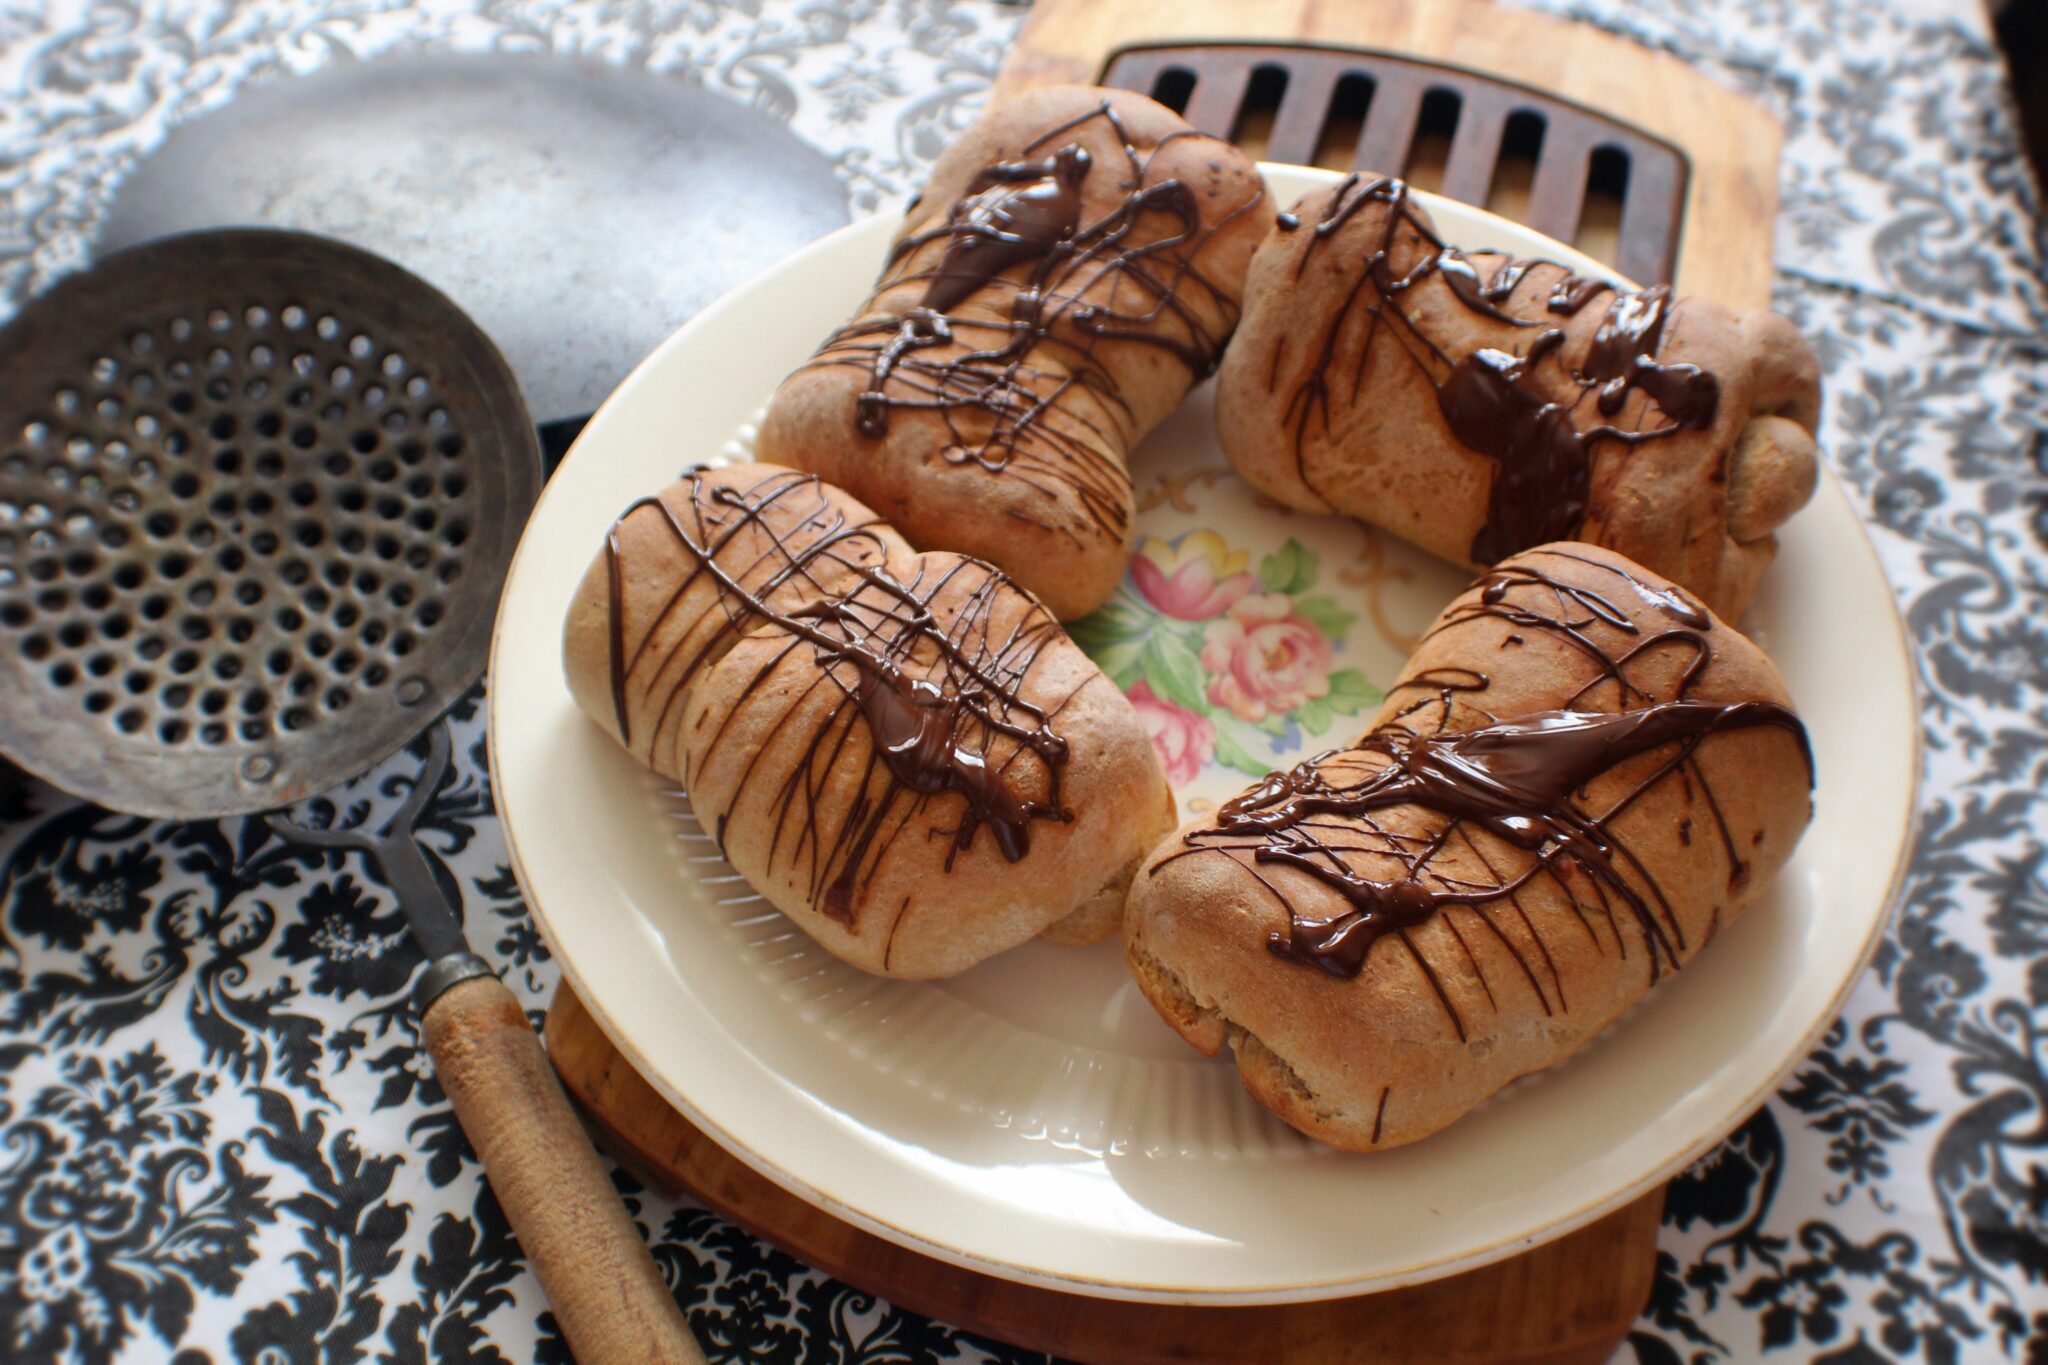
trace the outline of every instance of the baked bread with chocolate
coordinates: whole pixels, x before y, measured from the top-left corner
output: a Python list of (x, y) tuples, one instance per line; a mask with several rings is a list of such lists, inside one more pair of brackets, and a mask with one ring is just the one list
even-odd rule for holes
[(1253, 162), (1231, 144), (1197, 133), (1167, 108), (1137, 94), (1084, 87), (1042, 87), (995, 106), (940, 155), (924, 194), (910, 207), (873, 294), (773, 396), (756, 442), (759, 458), (815, 472), (872, 505), (918, 547), (966, 552), (1000, 567), (1064, 620), (1087, 613), (1120, 582), (1132, 543), (1133, 497), (1126, 454), (1214, 366), (1238, 317), (1246, 266), (1274, 216)]
[(1175, 820), (1164, 773), (1134, 709), (1037, 602), (990, 566), (949, 552), (915, 553), (866, 506), (811, 474), (760, 464), (697, 470), (622, 514), (581, 583), (565, 620), (564, 667), (578, 705), (644, 764), (686, 786), (697, 816), (750, 885), (836, 955), (869, 971), (900, 977), (946, 977), (1039, 934), (1061, 943), (1093, 942), (1115, 931), (1132, 871)]
[(1261, 246), (1248, 276), (1246, 313), (1217, 377), (1218, 435), (1236, 471), (1259, 490), (1292, 507), (1356, 515), (1452, 561), (1485, 566), (1546, 540), (1573, 539), (1604, 545), (1686, 586), (1726, 619), (1737, 620), (1775, 550), (1773, 531), (1809, 498), (1818, 474), (1813, 436), (1821, 407), (1816, 356), (1787, 320), (1768, 312), (1739, 313), (1699, 298), (1672, 299), (1664, 286), (1632, 293), (1573, 275), (1560, 265), (1448, 248), (1400, 180), (1357, 176), (1303, 199)]
[(1437, 1132), (1514, 1078), (1566, 1059), (1745, 911), (1789, 857), (1811, 816), (1811, 752), (1780, 677), (1763, 652), (1679, 587), (1604, 548), (1562, 542), (1512, 556), (1485, 574), (1439, 616), (1359, 745), (1272, 775), (1159, 846), (1135, 878), (1125, 918), (1126, 960), (1155, 1008), (1195, 1047), (1212, 1055), (1228, 1043), (1250, 1093), (1303, 1133), (1359, 1152), (1394, 1147)]

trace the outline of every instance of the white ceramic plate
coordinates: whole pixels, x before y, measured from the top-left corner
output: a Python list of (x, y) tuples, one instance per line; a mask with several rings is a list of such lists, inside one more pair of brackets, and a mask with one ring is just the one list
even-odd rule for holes
[[(618, 510), (695, 462), (743, 451), (748, 421), (783, 375), (864, 298), (893, 226), (878, 217), (834, 233), (710, 308), (658, 349), (601, 408), (544, 491), (513, 564), (497, 623), (488, 714), (496, 797), (520, 882), (561, 967), (611, 1038), (669, 1101), (746, 1163), (795, 1193), (887, 1238), (989, 1273), (1100, 1296), (1217, 1303), (1301, 1300), (1397, 1286), (1494, 1260), (1594, 1219), (1685, 1167), (1754, 1108), (1830, 1022), (1880, 929), (1908, 827), (1917, 734), (1908, 664), (1888, 589), (1850, 505), (1831, 481), (1794, 521), (1748, 624), (1780, 662), (1811, 729), (1819, 776), (1817, 819), (1773, 893), (1708, 952), (1578, 1058), (1510, 1089), (1436, 1138), (1383, 1155), (1343, 1156), (1300, 1138), (1246, 1097), (1229, 1062), (1199, 1058), (1158, 1021), (1123, 971), (1114, 943), (1077, 951), (1030, 944), (947, 983), (888, 983), (839, 964), (751, 894), (696, 830), (686, 808), (580, 715), (563, 684), (558, 633), (571, 592)], [(1223, 466), (1204, 388), (1134, 455), (1146, 562), (1081, 634), (1159, 729), (1187, 809), (1235, 793), (1259, 769), (1350, 736), (1400, 666), (1408, 641), (1465, 582), (1465, 574), (1346, 521), (1261, 510)], [(1503, 220), (1433, 198), (1428, 204), (1449, 241), (1596, 265)], [(1300, 639), (1284, 667), (1259, 669), (1234, 652), (1249, 624), (1278, 617), (1314, 625), (1329, 653)], [(1266, 178), (1282, 204), (1330, 180), (1328, 173), (1271, 166)], [(1241, 664), (1234, 693), (1214, 682)]]

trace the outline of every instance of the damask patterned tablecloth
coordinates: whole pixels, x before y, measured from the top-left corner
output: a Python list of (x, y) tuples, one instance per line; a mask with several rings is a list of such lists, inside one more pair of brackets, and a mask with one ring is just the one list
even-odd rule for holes
[[(2035, 191), (2018, 151), (2002, 62), (1977, 25), (1836, 0), (1534, 0), (1688, 60), (1770, 104), (1787, 124), (1775, 302), (1819, 342), (1829, 393), (1822, 445), (1868, 521), (1917, 651), (1926, 761), (1921, 821), (1894, 926), (1840, 1021), (1760, 1113), (1671, 1186), (1656, 1292), (1624, 1356), (1654, 1363), (1782, 1355), (1843, 1361), (2048, 1360), (2048, 681), (2048, 296)], [(0, 1360), (115, 1361), (566, 1360), (567, 1353), (418, 1049), (405, 991), (420, 962), (389, 893), (356, 864), (287, 848), (255, 819), (173, 825), (108, 814), (33, 785), (0, 797)], [(167, 131), (252, 83), (403, 49), (556, 51), (670, 72), (771, 113), (833, 157), (857, 213), (892, 209), (979, 105), (1021, 12), (972, 0), (426, 0), (0, 1), (0, 309), (80, 265), (113, 186)], [(821, 1276), (704, 1211), (633, 1189), (632, 1204), (712, 1360), (883, 1362), (1026, 1360), (1030, 1354), (919, 1318)], [(510, 874), (484, 770), (480, 690), (456, 709), (460, 767), (423, 822), (432, 854), (461, 886), (470, 937), (539, 1016), (557, 977)], [(376, 816), (420, 760), (407, 753), (334, 797), (343, 817)]]

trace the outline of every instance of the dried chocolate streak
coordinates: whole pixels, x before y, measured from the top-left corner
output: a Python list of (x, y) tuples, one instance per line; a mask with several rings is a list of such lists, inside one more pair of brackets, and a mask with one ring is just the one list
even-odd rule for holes
[[(1710, 736), (1765, 725), (1795, 735), (1813, 772), (1803, 724), (1788, 709), (1766, 702), (1711, 703), (1686, 696), (1711, 657), (1710, 617), (1694, 603), (1592, 559), (1552, 550), (1547, 554), (1600, 568), (1671, 624), (1645, 633), (1611, 596), (1559, 581), (1526, 561), (1489, 573), (1479, 598), (1440, 622), (1432, 634), (1484, 615), (1557, 636), (1598, 663), (1598, 673), (1561, 708), (1456, 731), (1444, 729), (1455, 699), (1475, 707), (1491, 685), (1483, 673), (1439, 669), (1406, 679), (1396, 688), (1423, 694), (1345, 753), (1328, 752), (1266, 779), (1220, 808), (1214, 827), (1189, 833), (1174, 858), (1221, 853), (1245, 864), (1289, 912), (1290, 928), (1267, 945), (1278, 956), (1346, 979), (1359, 973), (1377, 941), (1417, 925), (1446, 906), (1500, 903), (1519, 914), (1518, 891), (1538, 878), (1581, 874), (1611, 919), (1617, 903), (1636, 921), (1648, 946), (1652, 980), (1688, 946), (1657, 881), (1609, 828), (1613, 819), (1674, 774), (1704, 796), (1719, 829), (1732, 888), (1748, 874), (1694, 751)], [(1305, 918), (1279, 885), (1255, 871), (1260, 865), (1286, 865), (1340, 892), (1353, 908), (1331, 919)], [(1480, 853), (1489, 876), (1478, 879), (1437, 871), (1433, 860), (1449, 847), (1479, 851), (1468, 825), (1530, 855), (1518, 870), (1498, 869)], [(1668, 747), (1665, 759), (1604, 811), (1587, 811), (1578, 796), (1595, 778), (1629, 759)], [(1628, 678), (1628, 665), (1656, 651), (1686, 658), (1675, 697), (1658, 700), (1641, 692)], [(1427, 835), (1387, 828), (1374, 814), (1404, 805), (1443, 816), (1443, 825)], [(1612, 683), (1619, 689), (1619, 711), (1574, 710), (1593, 689)], [(1353, 863), (1370, 855), (1396, 859), (1405, 870), (1382, 879), (1363, 875)], [(1599, 624), (1632, 637), (1618, 654), (1602, 648), (1589, 632)], [(1450, 1010), (1460, 1038), (1464, 1023)], [(1421, 720), (1434, 707), (1434, 727)]]
[[(1451, 432), (1464, 444), (1498, 463), (1486, 519), (1468, 552), (1477, 563), (1493, 563), (1534, 545), (1575, 536), (1586, 519), (1595, 445), (1605, 438), (1634, 445), (1711, 424), (1719, 403), (1719, 380), (1695, 365), (1659, 363), (1655, 358), (1668, 317), (1668, 287), (1631, 292), (1570, 274), (1553, 286), (1545, 311), (1566, 317), (1575, 314), (1603, 292), (1613, 295), (1582, 369), (1564, 371), (1580, 395), (1570, 403), (1554, 402), (1530, 380), (1566, 339), (1562, 329), (1542, 327), (1519, 355), (1486, 347), (1453, 360), (1402, 308), (1401, 295), (1435, 275), (1467, 311), (1520, 328), (1540, 328), (1541, 320), (1514, 316), (1501, 306), (1541, 260), (1509, 260), (1485, 280), (1469, 258), (1434, 235), (1412, 207), (1407, 184), (1390, 176), (1367, 180), (1353, 173), (1330, 200), (1296, 266), (1297, 279), (1320, 246), (1369, 203), (1387, 206), (1386, 226), (1323, 337), (1312, 367), (1288, 400), (1300, 478), (1310, 488), (1305, 449), (1310, 422), (1319, 418), (1329, 430), (1331, 366), (1346, 319), (1361, 306), (1370, 317), (1352, 384), (1357, 390), (1382, 323), (1391, 321), (1404, 354), (1430, 379)], [(1629, 431), (1604, 422), (1581, 427), (1574, 413), (1589, 394), (1602, 418), (1617, 417), (1631, 391), (1644, 392), (1663, 413), (1664, 426)], [(1405, 273), (1395, 276), (1391, 257), (1404, 224), (1433, 249)], [(1275, 380), (1283, 352), (1275, 350)]]
[[(951, 793), (965, 799), (965, 812), (951, 833), (953, 854), (968, 849), (985, 825), (1007, 861), (1020, 861), (1029, 851), (1032, 820), (1071, 821), (1059, 795), (1068, 746), (1052, 727), (1052, 712), (1022, 698), (1023, 680), (1043, 649), (1060, 638), (1058, 623), (1034, 604), (1023, 620), (998, 637), (991, 632), (993, 606), (1010, 581), (978, 561), (960, 560), (938, 575), (920, 571), (906, 583), (879, 565), (872, 523), (854, 524), (827, 498), (816, 476), (782, 471), (741, 490), (707, 483), (702, 468), (691, 470), (690, 524), (661, 498), (641, 498), (622, 513), (607, 539), (612, 693), (622, 739), (629, 736), (628, 681), (659, 634), (662, 620), (702, 576), (714, 582), (726, 623), (684, 664), (661, 715), (681, 704), (695, 680), (741, 636), (774, 626), (792, 637), (752, 682), (757, 688), (790, 652), (809, 646), (825, 684), (842, 694), (810, 737), (807, 756), (785, 779), (778, 805), (785, 824), (796, 815), (795, 843), (813, 848), (813, 897), (827, 912), (850, 922), (858, 880), (925, 801)], [(653, 616), (636, 646), (627, 646), (618, 536), (620, 526), (642, 509), (652, 509), (696, 566)], [(887, 780), (883, 794), (856, 809), (820, 848), (814, 767), (837, 759), (855, 722), (865, 725), (873, 739), (864, 789), (879, 765)], [(942, 622), (930, 605), (964, 570), (984, 574), (961, 609)], [(727, 565), (719, 556), (750, 526), (766, 533), (771, 547), (746, 565)], [(797, 549), (767, 519), (771, 508), (816, 535)], [(1043, 772), (1035, 781), (1012, 769), (1028, 755)], [(779, 610), (769, 598), (799, 596), (801, 605)], [(752, 590), (744, 582), (772, 562), (773, 570)], [(650, 671), (653, 678), (669, 677), (670, 658)], [(731, 512), (723, 518), (707, 515), (706, 502)], [(750, 778), (765, 742), (748, 764)], [(725, 816), (716, 817), (722, 844)]]
[[(1114, 375), (1094, 352), (1098, 339), (1138, 342), (1168, 351), (1200, 379), (1213, 371), (1228, 332), (1207, 328), (1180, 296), (1190, 286), (1206, 290), (1235, 322), (1236, 305), (1191, 263), (1208, 237), (1259, 202), (1258, 195), (1214, 224), (1203, 225), (1196, 194), (1179, 178), (1146, 183), (1152, 156), (1177, 138), (1203, 136), (1191, 129), (1170, 134), (1143, 155), (1106, 99), (1099, 107), (1043, 133), (1024, 149), (1027, 158), (984, 167), (941, 227), (900, 240), (887, 261), (875, 292), (916, 279), (927, 284), (920, 302), (901, 315), (854, 321), (831, 334), (807, 367), (852, 366), (868, 372), (870, 384), (858, 399), (854, 424), (860, 436), (882, 437), (899, 408), (945, 412), (952, 439), (945, 458), (1026, 479), (1036, 488), (1064, 482), (1078, 492), (1092, 522), (1114, 535), (1124, 532), (1123, 491), (1129, 476), (1114, 454), (1114, 436), (1083, 418), (1054, 422), (1067, 389), (1081, 384), (1113, 411), (1127, 409)], [(1096, 167), (1085, 146), (1059, 140), (1098, 118), (1113, 129), (1123, 149), (1122, 166)], [(1081, 222), (1083, 186), (1090, 176), (1114, 175), (1126, 193), (1116, 208), (1094, 222)], [(952, 310), (990, 287), (1010, 290), (1004, 317), (961, 317)], [(946, 244), (936, 267), (917, 274), (893, 274), (915, 249), (940, 239)], [(1152, 242), (1130, 241), (1147, 214), (1177, 220), (1179, 230)], [(1031, 363), (1036, 348), (1060, 346), (1068, 373), (1060, 378)], [(982, 345), (943, 360), (920, 353), (971, 337)], [(1004, 280), (1003, 271), (1035, 261), (1023, 280)]]

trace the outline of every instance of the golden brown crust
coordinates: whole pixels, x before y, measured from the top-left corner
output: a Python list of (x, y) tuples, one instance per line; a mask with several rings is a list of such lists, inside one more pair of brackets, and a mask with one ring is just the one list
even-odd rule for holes
[[(613, 557), (601, 549), (585, 572), (564, 622), (564, 668), (570, 690), (580, 708), (640, 760), (664, 776), (680, 782), (684, 770), (678, 741), (684, 693), (758, 621), (748, 619), (742, 602), (698, 563), (673, 532), (678, 523), (715, 554), (741, 587), (774, 608), (791, 609), (850, 580), (862, 565), (905, 564), (913, 552), (896, 532), (851, 495), (802, 473), (756, 462), (701, 470), (670, 485), (622, 516), (613, 533), (618, 569), (619, 642), (624, 646), (622, 692), (615, 691), (612, 655), (614, 601), (608, 570)], [(734, 493), (750, 494), (758, 512), (750, 515), (720, 499)]]
[[(1586, 287), (1569, 313), (1551, 303), (1569, 272), (1549, 263), (1527, 263), (1513, 288), (1480, 304), (1468, 303), (1432, 263), (1439, 249), (1428, 214), (1410, 200), (1364, 182), (1317, 192), (1295, 206), (1301, 228), (1271, 233), (1254, 259), (1246, 286), (1247, 310), (1218, 375), (1217, 429), (1232, 464), (1254, 486), (1292, 507), (1339, 511), (1371, 521), (1449, 560), (1478, 565), (1502, 461), (1456, 435), (1439, 394), (1454, 366), (1484, 349), (1523, 357), (1553, 328), (1563, 340), (1519, 381), (1537, 400), (1564, 405), (1579, 433), (1605, 425), (1627, 432), (1652, 432), (1675, 423), (1647, 384), (1630, 387), (1616, 412), (1604, 413), (1599, 386), (1583, 382), (1616, 294)], [(1667, 370), (1696, 365), (1719, 384), (1711, 421), (1641, 442), (1593, 440), (1584, 519), (1552, 525), (1541, 538), (1574, 538), (1607, 546), (1690, 588), (1731, 621), (1739, 616), (1773, 550), (1771, 532), (1807, 500), (1817, 473), (1812, 436), (1819, 413), (1818, 367), (1811, 348), (1787, 321), (1769, 313), (1737, 313), (1701, 298), (1668, 303), (1654, 359)], [(1494, 285), (1508, 261), (1495, 253), (1466, 256), (1480, 290)], [(1552, 497), (1562, 481), (1543, 478), (1538, 496)], [(1332, 231), (1317, 227), (1332, 211), (1341, 211)]]
[[(988, 566), (954, 554), (914, 554), (861, 504), (812, 476), (763, 464), (697, 472), (625, 515), (582, 582), (565, 624), (565, 666), (577, 703), (644, 762), (687, 785), (697, 816), (752, 885), (834, 953), (867, 970), (904, 977), (948, 976), (1043, 931), (1056, 942), (1088, 942), (1114, 931), (1132, 870), (1174, 818), (1165, 778), (1136, 713), (1037, 602)], [(901, 753), (882, 753), (875, 730), (902, 722)]]
[[(1175, 114), (1141, 95), (1083, 87), (1048, 87), (1023, 93), (991, 110), (944, 151), (896, 238), (901, 251), (859, 313), (778, 389), (760, 431), (761, 457), (815, 472), (863, 498), (919, 546), (970, 553), (1002, 568), (1064, 620), (1099, 606), (1120, 580), (1131, 544), (1133, 507), (1126, 455), (1214, 362), (1236, 321), (1246, 267), (1273, 213), (1253, 163), (1229, 143), (1197, 135)], [(1078, 186), (1077, 249), (1016, 260), (986, 285), (941, 308), (953, 340), (903, 349), (878, 391), (888, 400), (872, 409), (885, 431), (862, 431), (862, 396), (874, 387), (879, 353), (900, 337), (905, 316), (920, 309), (957, 238), (947, 230), (956, 206), (986, 186), (976, 178), (991, 165), (1047, 158), (1069, 146), (1084, 149), (1091, 160)], [(1043, 309), (1034, 312), (1019, 292), (1040, 280)], [(991, 355), (1015, 344), (1016, 353), (961, 365), (972, 351)], [(1150, 340), (1098, 335), (1102, 329)]]
[[(1305, 1133), (1349, 1150), (1383, 1150), (1436, 1132), (1512, 1079), (1566, 1058), (1746, 909), (1789, 856), (1810, 816), (1809, 776), (1801, 743), (1788, 728), (1764, 725), (1705, 734), (1681, 765), (1671, 742), (1616, 762), (1568, 798), (1584, 818), (1603, 815), (1619, 889), (1565, 858), (1509, 895), (1449, 906), (1373, 941), (1358, 974), (1347, 978), (1276, 956), (1268, 940), (1288, 940), (1298, 921), (1338, 921), (1356, 906), (1325, 879), (1254, 855), (1259, 840), (1219, 836), (1217, 815), (1193, 822), (1158, 848), (1134, 881), (1125, 921), (1125, 951), (1141, 987), (1175, 1028), (1205, 1052), (1229, 1040), (1251, 1093)], [(1752, 643), (1719, 620), (1689, 630), (1629, 586), (1624, 574), (1661, 591), (1670, 585), (1604, 549), (1575, 544), (1540, 548), (1509, 560), (1447, 608), (1392, 690), (1372, 732), (1458, 733), (1551, 711), (1629, 712), (1681, 696), (1698, 703), (1789, 705), (1777, 671)], [(1431, 886), (1501, 887), (1539, 860), (1483, 827), (1420, 804), (1398, 804), (1372, 813), (1319, 815), (1318, 836), (1354, 875), (1399, 878), (1422, 847)], [(1619, 625), (1573, 598), (1571, 633), (1529, 623), (1558, 609), (1559, 589), (1517, 575), (1532, 566), (1543, 578), (1621, 608)], [(1356, 783), (1393, 762), (1386, 752), (1353, 749), (1315, 766), (1334, 783)], [(1624, 892), (1639, 895), (1656, 930), (1630, 913)]]

